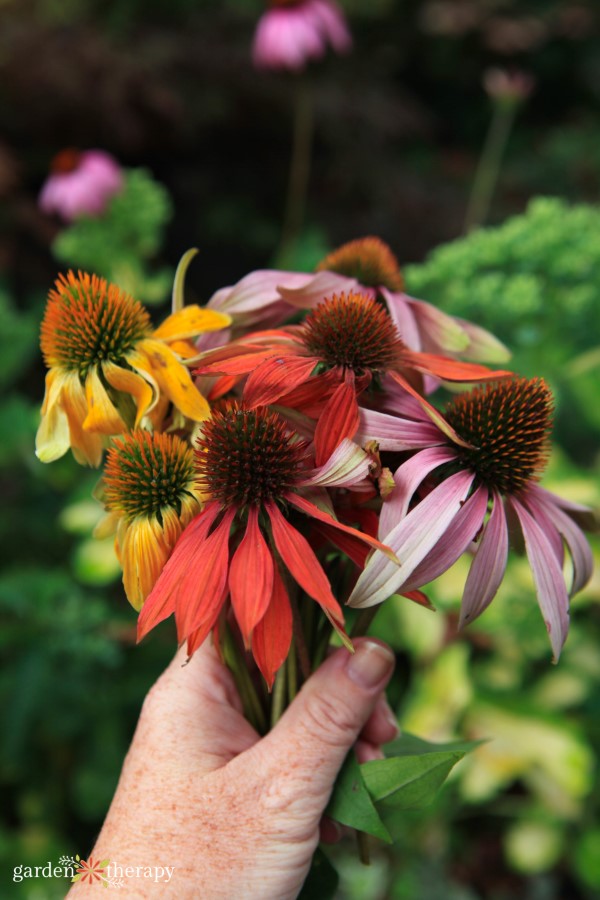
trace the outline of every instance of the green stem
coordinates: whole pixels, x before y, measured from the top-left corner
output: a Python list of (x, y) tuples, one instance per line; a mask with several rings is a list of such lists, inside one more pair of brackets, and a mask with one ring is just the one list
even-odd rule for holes
[(351, 637), (358, 637), (366, 635), (367, 632), (381, 605), (376, 605), (361, 610), (355, 620), (352, 628), (350, 634)]
[(308, 679), (312, 672), (312, 668), (304, 633), (302, 620), (299, 609), (295, 591), (291, 590), (289, 593), (289, 597), (293, 620), (293, 624), (294, 642), (301, 674), (304, 682)]
[(265, 734), (267, 730), (267, 723), (265, 713), (257, 693), (249, 671), (246, 664), (245, 654), (241, 653), (229, 627), (225, 626), (223, 652), (226, 664), (232, 673), (238, 690), (246, 718), (260, 734)]
[(279, 669), (276, 677), (272, 695), (272, 699), (270, 723), (271, 729), (275, 726), (282, 714), (285, 707), (287, 672), (286, 664)]
[(305, 77), (297, 75), (295, 87), (292, 151), (290, 165), (288, 185), (282, 232), (277, 258), (280, 263), (284, 264), (294, 246), (303, 223), (309, 179), (314, 123), (312, 93)]
[(493, 194), (498, 178), (505, 149), (515, 116), (517, 104), (506, 102), (496, 102), (492, 119), (485, 141), (475, 176), (466, 215), (464, 228), (465, 232), (469, 232), (482, 224), (487, 218)]
[(370, 849), (369, 836), (364, 832), (357, 830), (356, 835), (360, 860), (363, 865), (370, 865), (371, 861), (370, 854)]
[(297, 694), (298, 690), (298, 682), (297, 661), (295, 643), (292, 642), (286, 663), (287, 669), (288, 702), (291, 703)]

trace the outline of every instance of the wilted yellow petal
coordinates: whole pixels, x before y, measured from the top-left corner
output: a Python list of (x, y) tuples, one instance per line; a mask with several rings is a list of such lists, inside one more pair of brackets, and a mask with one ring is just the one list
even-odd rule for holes
[(64, 375), (64, 384), (61, 396), (61, 404), (67, 416), (69, 425), (71, 449), (76, 460), (81, 464), (98, 467), (101, 461), (105, 440), (101, 434), (84, 431), (82, 426), (87, 414), (87, 404), (85, 394), (77, 372), (69, 372)]
[(117, 390), (132, 395), (135, 399), (137, 410), (134, 428), (137, 428), (143, 416), (147, 414), (157, 402), (158, 397), (148, 380), (128, 369), (123, 368), (107, 360), (103, 365), (103, 372), (110, 385)]
[(169, 341), (188, 338), (198, 335), (204, 332), (220, 330), (231, 324), (231, 317), (226, 314), (203, 308), (197, 305), (189, 305), (170, 315), (152, 334), (153, 339)]
[(210, 417), (210, 411), (209, 404), (196, 388), (188, 371), (166, 345), (154, 340), (143, 340), (138, 343), (138, 350), (147, 356), (153, 374), (161, 389), (169, 398), (174, 405), (187, 417), (197, 421), (202, 421)]
[(46, 375), (46, 391), (42, 408), (42, 415), (41, 422), (36, 435), (36, 454), (43, 463), (51, 462), (63, 456), (68, 450), (70, 446), (70, 440), (68, 420), (66, 415), (60, 404), (61, 394), (64, 383), (64, 377), (55, 369), (51, 369)]
[(127, 524), (120, 548), (120, 556), (123, 568), (123, 582), (127, 598), (133, 607), (139, 611), (160, 575), (169, 556), (171, 549), (162, 538), (159, 525), (146, 518), (139, 518)]
[(85, 392), (87, 404), (87, 415), (83, 423), (83, 430), (97, 432), (108, 435), (118, 434), (127, 430), (127, 426), (121, 417), (111, 400), (103, 384), (96, 367), (92, 366), (87, 373), (85, 384)]

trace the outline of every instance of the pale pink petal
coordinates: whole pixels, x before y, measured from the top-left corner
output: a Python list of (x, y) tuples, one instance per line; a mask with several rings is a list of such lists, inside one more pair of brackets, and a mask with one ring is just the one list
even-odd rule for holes
[(208, 308), (220, 311), (237, 317), (242, 316), (248, 317), (252, 314), (282, 303), (282, 299), (277, 289), (278, 284), (288, 284), (293, 288), (298, 288), (310, 281), (313, 275), (305, 273), (299, 273), (275, 270), (258, 270), (248, 274), (234, 285), (220, 289), (213, 294), (207, 304)]
[(494, 490), (492, 498), (492, 507), (490, 516), (485, 526), (476, 554), (469, 571), (462, 600), (459, 624), (459, 629), (480, 615), (493, 599), (502, 581), (506, 568), (508, 553), (508, 531), (506, 517), (501, 496)]
[(461, 352), (461, 356), (466, 359), (486, 363), (503, 363), (509, 361), (512, 354), (508, 348), (497, 338), (487, 330), (475, 324), (461, 318), (456, 318), (456, 322), (460, 324), (468, 336), (469, 342), (467, 349)]
[(302, 309), (310, 309), (315, 307), (326, 298), (330, 297), (334, 294), (360, 289), (356, 279), (344, 276), (328, 271), (321, 271), (308, 277), (311, 279), (300, 286), (290, 284), (289, 280), (281, 279), (278, 289), (281, 296), (287, 303)]
[(323, 465), (315, 469), (304, 479), (298, 482), (298, 486), (307, 485), (334, 487), (350, 487), (363, 481), (369, 476), (370, 468), (370, 457), (360, 446), (346, 437)]
[(597, 532), (599, 529), (598, 517), (596, 512), (587, 506), (567, 500), (557, 495), (538, 485), (532, 485), (529, 490), (534, 492), (537, 497), (544, 498), (553, 505), (557, 505), (569, 514), (579, 526), (587, 531)]
[(464, 328), (451, 316), (443, 312), (431, 304), (414, 298), (407, 298), (415, 316), (421, 337), (423, 350), (433, 353), (439, 353), (448, 355), (457, 354), (463, 355), (469, 343), (469, 338)]
[(548, 632), (553, 652), (553, 661), (557, 661), (567, 636), (569, 625), (569, 605), (568, 596), (562, 572), (553, 550), (544, 532), (527, 510), (514, 496), (509, 501), (517, 515), (523, 532), (527, 554), (534, 578), (537, 597)]
[(348, 601), (351, 607), (365, 608), (375, 605), (401, 590), (419, 564), (451, 525), (459, 512), (469, 493), (474, 477), (471, 472), (458, 472), (439, 485), (387, 534), (381, 539), (396, 555), (400, 561), (399, 567), (381, 553), (375, 552), (360, 575)]
[[(594, 562), (592, 551), (584, 534), (575, 522), (560, 507), (557, 503), (551, 503), (543, 494), (540, 498), (537, 493), (540, 489), (533, 485), (528, 492), (528, 502), (536, 519), (539, 506), (542, 505), (555, 527), (564, 538), (571, 554), (573, 565), (573, 577), (570, 595), (572, 596), (584, 587), (591, 578)], [(548, 492), (544, 492), (548, 496), (553, 496)]]
[(431, 582), (453, 565), (456, 561), (469, 547), (480, 529), (486, 514), (489, 493), (487, 488), (479, 486), (463, 505), (452, 523), (452, 528), (445, 532), (435, 546), (417, 567), (403, 589), (404, 593), (413, 590)]
[(346, 53), (352, 48), (352, 39), (343, 13), (340, 7), (330, 0), (307, 0), (306, 6), (311, 8), (311, 13), (320, 24), (321, 30), (328, 42), (337, 53)]
[(528, 490), (518, 495), (520, 499), (541, 528), (551, 546), (558, 563), (562, 570), (565, 558), (565, 550), (563, 540), (560, 533), (548, 513), (542, 502), (536, 502), (535, 498)]
[(446, 443), (447, 439), (429, 418), (425, 416), (420, 422), (372, 410), (359, 408), (359, 427), (354, 439), (361, 444), (365, 444), (372, 439), (378, 442), (380, 451), (398, 451), (418, 449)]
[(380, 287), (380, 293), (385, 299), (388, 310), (402, 340), (412, 351), (421, 351), (422, 347), (421, 337), (415, 316), (408, 301), (410, 298), (402, 292), (393, 292), (384, 287)]
[(389, 499), (383, 503), (380, 516), (379, 536), (389, 533), (405, 516), (410, 502), (415, 491), (427, 475), (437, 467), (456, 458), (456, 453), (449, 447), (435, 447), (426, 449), (418, 453), (398, 468), (394, 476), (395, 487)]

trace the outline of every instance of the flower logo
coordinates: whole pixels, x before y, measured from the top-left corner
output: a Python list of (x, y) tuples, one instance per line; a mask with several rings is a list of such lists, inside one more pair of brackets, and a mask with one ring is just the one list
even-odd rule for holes
[(102, 883), (104, 887), (108, 887), (109, 881), (106, 875), (106, 868), (111, 862), (107, 859), (101, 861), (95, 860), (90, 856), (89, 860), (81, 859), (77, 853), (75, 860), (78, 870), (71, 880), (73, 882), (81, 881), (83, 883), (93, 884), (97, 882)]

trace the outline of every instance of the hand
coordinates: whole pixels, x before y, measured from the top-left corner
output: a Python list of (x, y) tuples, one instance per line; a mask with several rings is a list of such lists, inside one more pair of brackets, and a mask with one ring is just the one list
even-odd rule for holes
[[(322, 819), (336, 777), (346, 755), (356, 740), (360, 761), (379, 757), (379, 745), (394, 738), (398, 730), (383, 693), (393, 669), (393, 656), (388, 647), (370, 639), (358, 639), (354, 656), (344, 649), (336, 650), (308, 681), (272, 731), (262, 739), (244, 718), (232, 677), (207, 641), (186, 666), (182, 651), (150, 690), (112, 803), (92, 856), (96, 860), (108, 859), (122, 869), (138, 868), (137, 877), (124, 877), (128, 898), (156, 896), (213, 900), (281, 900), (298, 896), (322, 831), (324, 839), (335, 840), (340, 831), (336, 823)], [(167, 871), (158, 884), (142, 873), (145, 869), (175, 867), (167, 884)], [(70, 898), (87, 888), (79, 882), (70, 891)]]

